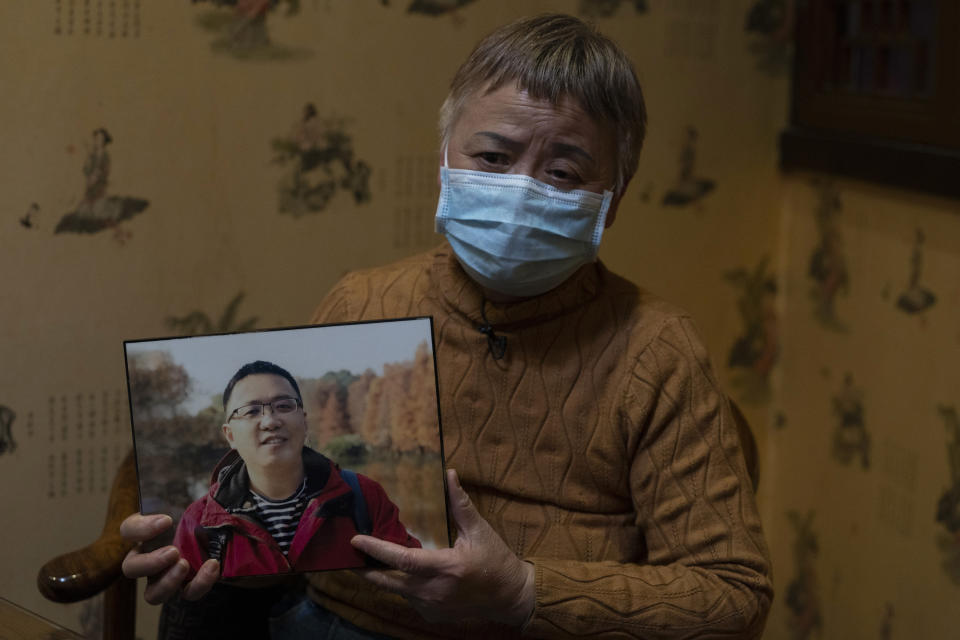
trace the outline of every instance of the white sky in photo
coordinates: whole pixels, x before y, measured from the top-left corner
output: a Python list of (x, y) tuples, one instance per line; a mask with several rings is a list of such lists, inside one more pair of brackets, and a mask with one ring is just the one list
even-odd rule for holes
[(417, 346), (425, 341), (432, 357), (432, 348), (429, 318), (268, 331), (216, 336), (202, 336), (131, 342), (125, 344), (127, 355), (160, 351), (166, 351), (175, 362), (186, 369), (193, 382), (192, 396), (182, 405), (184, 410), (194, 413), (208, 406), (212, 396), (220, 394), (229, 379), (244, 364), (257, 360), (267, 360), (285, 368), (296, 378), (317, 378), (330, 371), (345, 369), (358, 375), (369, 369), (382, 376), (384, 364), (412, 360)]

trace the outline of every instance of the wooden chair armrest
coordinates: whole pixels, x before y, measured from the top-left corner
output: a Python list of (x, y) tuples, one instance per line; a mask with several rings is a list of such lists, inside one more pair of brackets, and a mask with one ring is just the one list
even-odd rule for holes
[(81, 549), (60, 555), (44, 564), (37, 575), (37, 586), (43, 597), (56, 602), (74, 602), (92, 597), (105, 590), (121, 576), (121, 565), (124, 558), (133, 545), (122, 539), (119, 532), (121, 523), (127, 516), (138, 511), (138, 494), (135, 462), (132, 450), (119, 467), (111, 489), (106, 519), (101, 535), (95, 542)]

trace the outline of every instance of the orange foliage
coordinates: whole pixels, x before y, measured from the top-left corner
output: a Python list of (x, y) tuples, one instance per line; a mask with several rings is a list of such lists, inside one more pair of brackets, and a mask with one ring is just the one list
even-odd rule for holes
[(342, 383), (327, 379), (303, 381), (304, 400), (309, 414), (312, 434), (321, 448), (334, 437), (354, 433), (358, 434), (373, 448), (388, 448), (397, 452), (426, 452), (439, 453), (440, 447), (433, 360), (424, 341), (418, 347), (412, 361), (385, 364), (382, 377), (369, 370), (344, 387)]

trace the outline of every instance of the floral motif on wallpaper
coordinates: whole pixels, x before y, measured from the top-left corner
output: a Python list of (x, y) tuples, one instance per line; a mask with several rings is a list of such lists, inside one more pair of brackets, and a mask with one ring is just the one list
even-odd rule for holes
[(11, 453), (18, 447), (13, 435), (13, 426), (16, 416), (15, 412), (6, 406), (0, 404), (0, 455), (7, 453)]
[(693, 126), (687, 126), (679, 157), (678, 177), (663, 197), (662, 204), (666, 206), (686, 206), (697, 202), (713, 190), (716, 185), (713, 180), (695, 175), (696, 149), (699, 134), (697, 128)]
[[(462, 7), (475, 1), (476, 0), (412, 0), (406, 12), (423, 14), (431, 16), (438, 16), (451, 13)], [(388, 4), (388, 0), (381, 0), (384, 5)]]
[(910, 269), (907, 286), (897, 299), (896, 306), (905, 312), (912, 314), (917, 314), (933, 306), (936, 301), (936, 295), (921, 284), (923, 268), (923, 261), (925, 235), (922, 229), (916, 228), (910, 260)]
[(648, 0), (580, 0), (578, 11), (581, 15), (592, 18), (604, 18), (611, 17), (616, 14), (622, 5), (632, 5), (635, 12), (639, 14), (646, 13), (649, 9), (648, 4)]
[(357, 204), (368, 202), (371, 197), (369, 184), (371, 169), (367, 163), (354, 157), (352, 138), (346, 131), (346, 120), (341, 118), (320, 118), (314, 105), (308, 102), (303, 109), (302, 115), (293, 125), (287, 135), (273, 140), (272, 147), (274, 154), (273, 162), (284, 167), (286, 171), (278, 185), (279, 211), (296, 217), (323, 211), (338, 190), (350, 193)]
[(182, 316), (171, 316), (164, 319), (167, 327), (181, 335), (193, 335), (230, 332), (249, 331), (255, 328), (259, 318), (254, 315), (241, 320), (238, 316), (240, 307), (245, 296), (241, 290), (229, 302), (216, 320), (211, 319), (206, 313), (200, 310), (195, 310)]
[[(54, 229), (54, 233), (82, 233), (91, 234), (112, 229), (114, 239), (121, 244), (132, 237), (132, 233), (121, 224), (148, 209), (149, 202), (141, 198), (126, 196), (108, 195), (111, 167), (111, 160), (108, 149), (114, 140), (107, 129), (100, 127), (91, 133), (91, 142), (85, 146), (85, 159), (82, 169), (84, 184), (84, 190), (79, 202), (73, 210), (65, 214)], [(73, 147), (69, 146), (67, 151), (73, 153)], [(32, 222), (32, 216), (27, 219)]]
[(813, 529), (813, 520), (815, 513), (812, 509), (805, 516), (794, 510), (789, 510), (787, 516), (793, 528), (794, 538), (792, 546), (794, 569), (794, 575), (786, 586), (785, 603), (790, 613), (787, 621), (791, 640), (807, 640), (815, 634), (820, 637), (822, 630), (822, 621), (820, 595), (816, 563), (819, 552), (818, 539)]
[[(301, 12), (302, 0), (190, 0), (192, 4), (202, 3), (210, 6), (197, 13), (196, 24), (213, 36), (211, 50), (242, 60), (287, 60), (311, 55), (311, 49), (295, 47), (275, 42), (270, 34), (271, 15), (286, 18), (298, 16)], [(406, 12), (435, 17), (454, 13), (460, 8), (477, 0), (410, 0)], [(391, 0), (374, 0), (384, 7), (391, 7)]]
[(940, 405), (938, 410), (948, 434), (948, 440), (946, 449), (950, 473), (949, 486), (945, 489), (938, 502), (935, 521), (943, 527), (938, 537), (938, 543), (943, 554), (942, 567), (955, 585), (960, 586), (960, 418), (955, 405)]
[(214, 36), (211, 45), (213, 51), (241, 59), (270, 60), (282, 60), (309, 55), (309, 51), (274, 43), (269, 33), (270, 14), (279, 14), (285, 17), (296, 16), (300, 11), (301, 0), (191, 0), (191, 4), (203, 4), (212, 6), (201, 11), (196, 18), (196, 24)]
[(758, 69), (772, 75), (786, 74), (790, 69), (795, 0), (756, 0), (748, 11), (745, 24), (745, 31), (756, 36), (749, 42), (749, 49), (756, 59)]
[(839, 222), (842, 206), (839, 192), (835, 185), (828, 181), (815, 181), (814, 185), (819, 201), (815, 210), (815, 219), (820, 240), (811, 253), (809, 261), (808, 274), (813, 281), (810, 294), (814, 307), (814, 315), (824, 327), (841, 330), (846, 328), (837, 315), (836, 308), (836, 299), (841, 294), (845, 295), (849, 292), (850, 282), (842, 232)]
[(852, 374), (848, 372), (844, 377), (843, 385), (832, 399), (833, 412), (836, 418), (832, 447), (832, 455), (841, 465), (848, 466), (857, 459), (863, 470), (870, 469), (871, 438), (866, 428), (862, 389), (855, 385)]
[(763, 257), (753, 269), (743, 267), (726, 271), (723, 277), (738, 290), (737, 306), (743, 327), (742, 332), (731, 347), (728, 358), (728, 366), (737, 370), (732, 382), (739, 391), (741, 401), (754, 404), (766, 402), (770, 396), (769, 378), (779, 354), (779, 324), (775, 308), (777, 285), (773, 274), (768, 271), (769, 255)]

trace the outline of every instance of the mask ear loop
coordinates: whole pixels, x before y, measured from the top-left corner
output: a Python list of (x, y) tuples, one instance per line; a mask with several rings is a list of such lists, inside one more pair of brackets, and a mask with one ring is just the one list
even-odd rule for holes
[(448, 173), (449, 169), (448, 162), (448, 143), (445, 142), (443, 152), (443, 164), (440, 170), (441, 182), (441, 190), (438, 204), (438, 208), (435, 219), (434, 229), (435, 233), (444, 233), (444, 226), (443, 222), (446, 203), (446, 186), (448, 183)]

